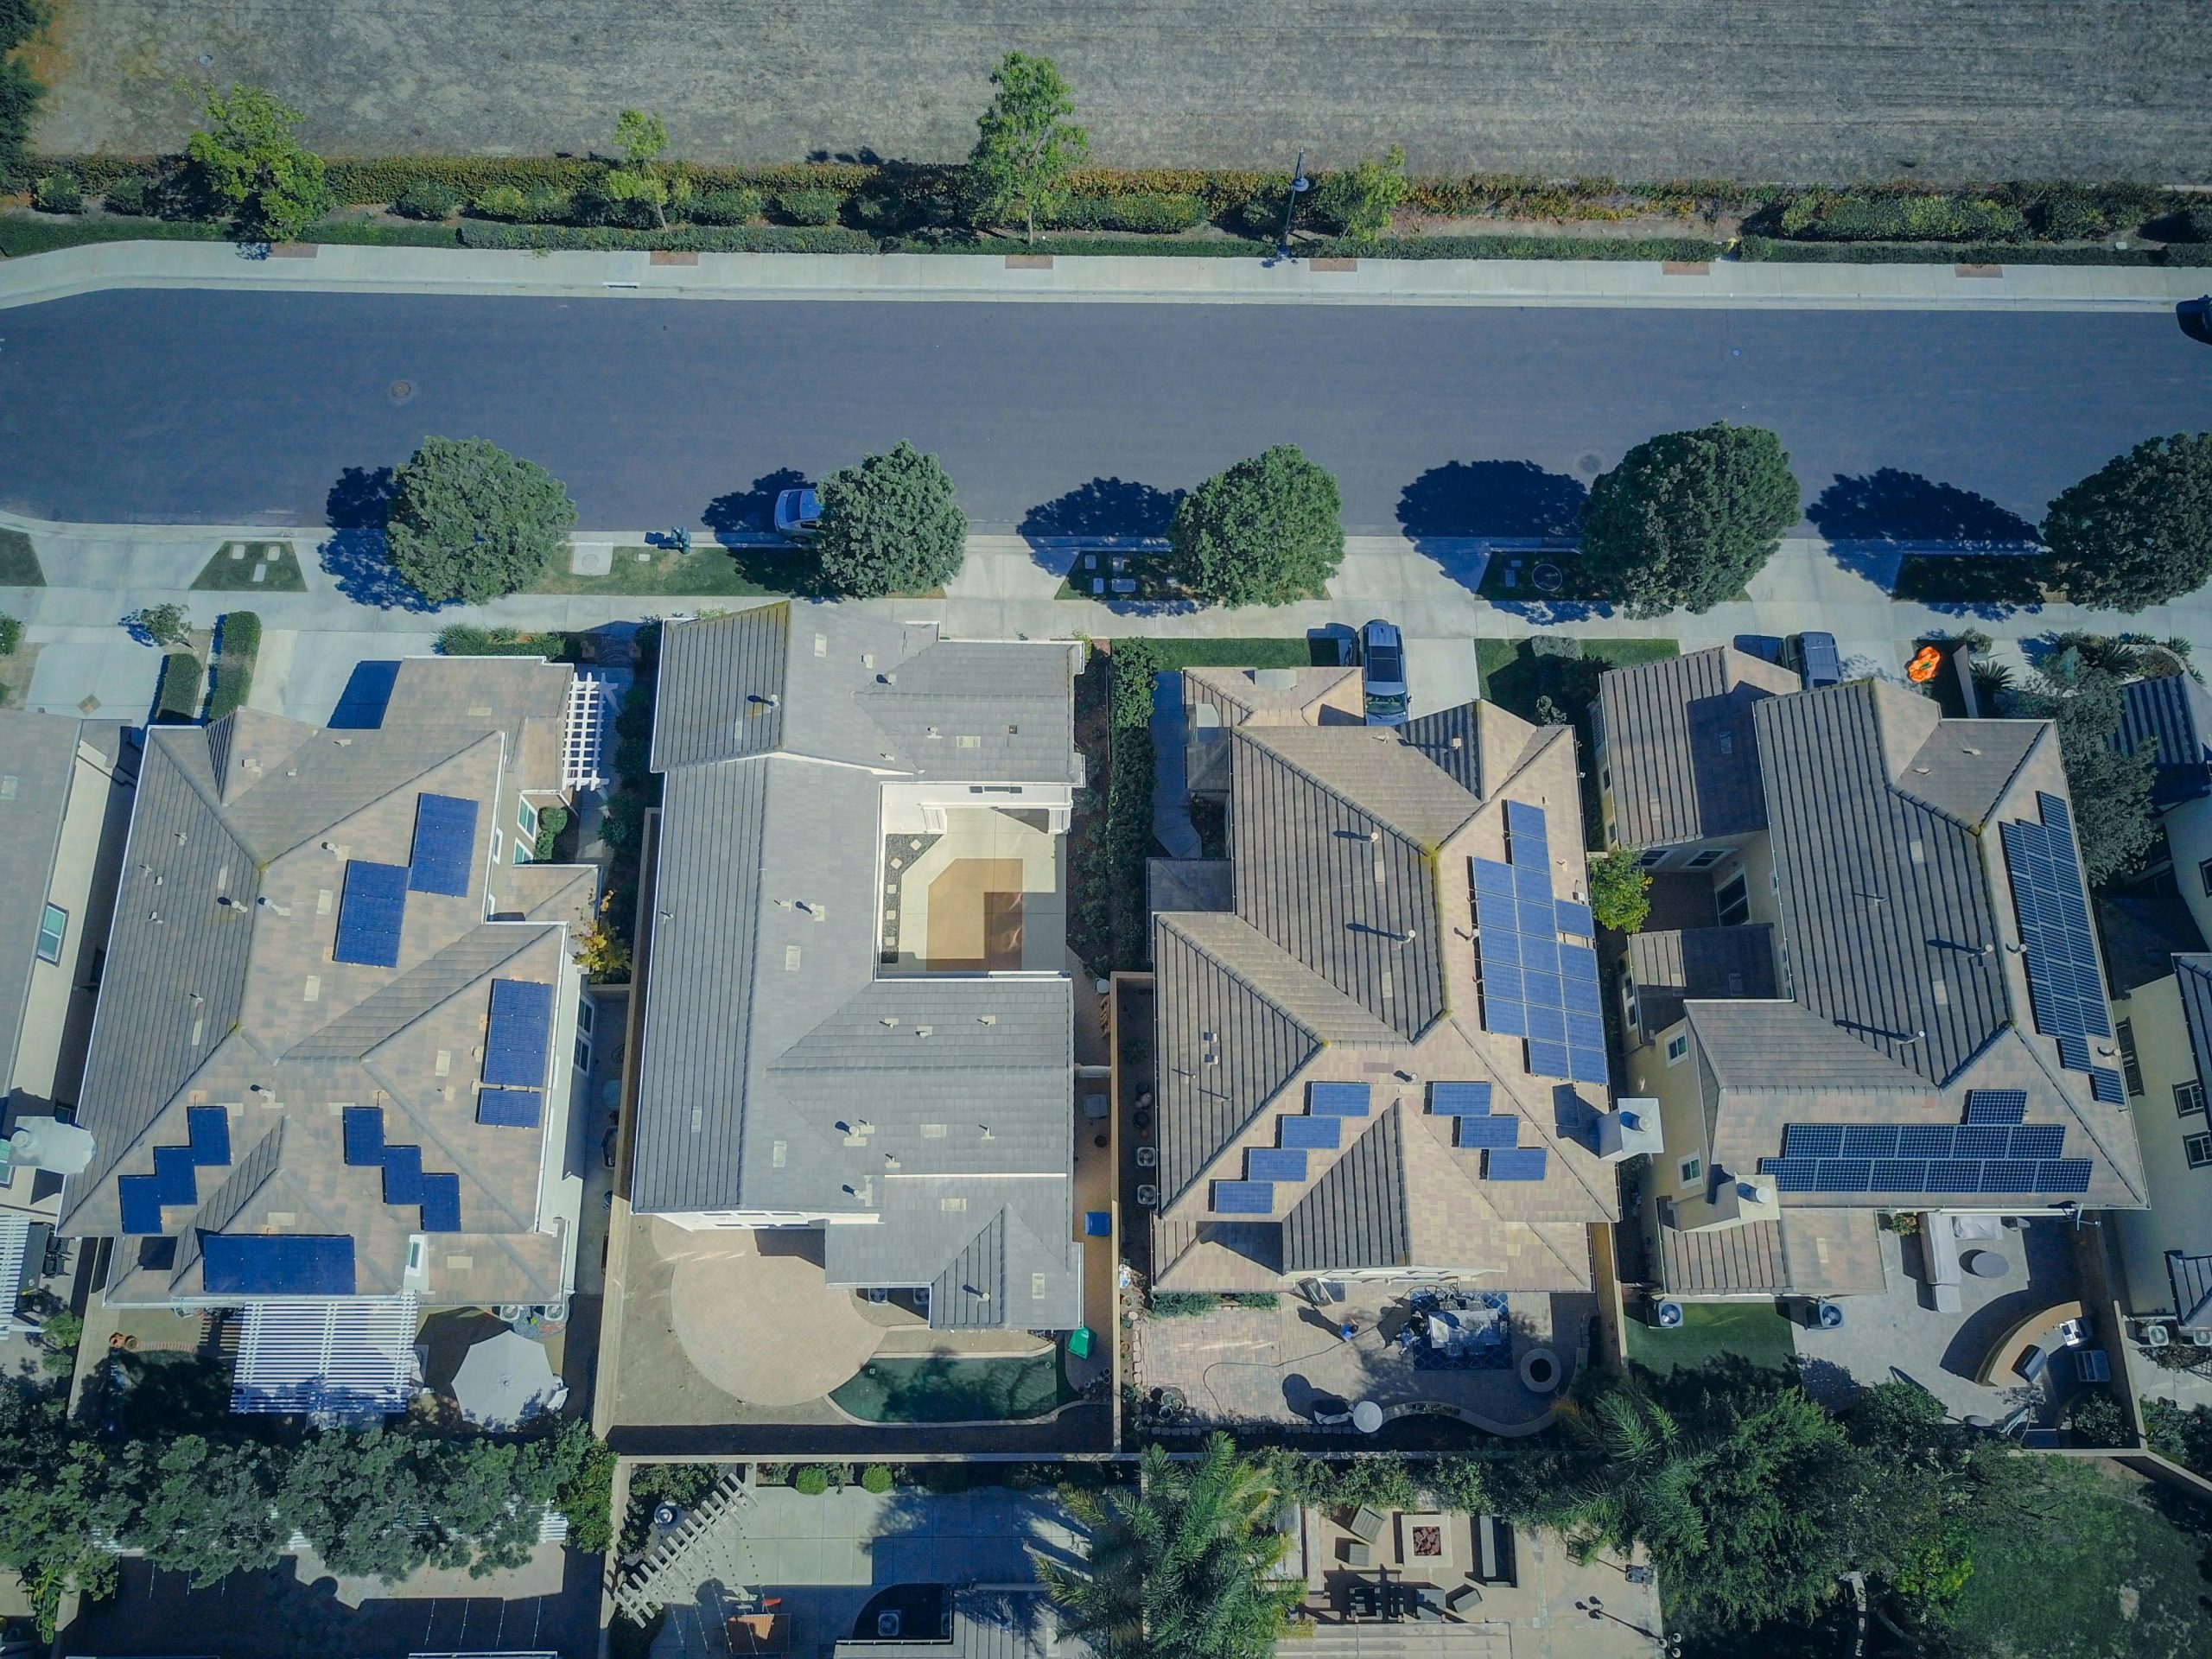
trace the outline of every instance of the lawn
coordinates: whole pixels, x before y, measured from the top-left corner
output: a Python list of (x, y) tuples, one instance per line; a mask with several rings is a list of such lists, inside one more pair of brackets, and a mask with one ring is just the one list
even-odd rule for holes
[(294, 549), (289, 542), (225, 542), (190, 585), (194, 591), (240, 592), (304, 592), (308, 589)]
[(1795, 1351), (1791, 1326), (1770, 1300), (1752, 1303), (1693, 1303), (1684, 1305), (1684, 1325), (1672, 1331), (1661, 1331), (1640, 1319), (1630, 1319), (1624, 1329), (1629, 1361), (1662, 1376), (1677, 1370), (1695, 1370), (1731, 1357), (1770, 1370), (1786, 1372)]
[(1185, 668), (1224, 666), (1263, 668), (1333, 665), (1336, 662), (1334, 640), (1298, 637), (1208, 638), (1163, 637), (1150, 639), (1162, 671), (1179, 671)]
[[(1164, 554), (1141, 551), (1122, 552), (1092, 550), (1077, 555), (1076, 564), (1054, 595), (1056, 600), (1097, 600), (1121, 602), (1158, 601), (1179, 598), (1180, 590), (1166, 571)], [(1110, 584), (1118, 579), (1135, 584), (1126, 590), (1112, 591)], [(1096, 591), (1094, 583), (1108, 583), (1108, 591)]]
[[(2053, 1659), (2171, 1659), (2212, 1655), (2212, 1624), (2201, 1609), (2208, 1518), (2180, 1500), (2109, 1465), (2054, 1458), (2041, 1460), (2024, 1503), (1977, 1529), (1971, 1540), (1973, 1569), (1954, 1614), (1958, 1648), (1965, 1653)], [(2169, 1510), (2191, 1518), (2196, 1535), (2166, 1517)]]
[(29, 536), (19, 531), (0, 528), (0, 587), (44, 587), (45, 578)]
[[(1580, 640), (1580, 656), (1554, 655), (1536, 649), (1537, 637), (1565, 640), (1565, 636), (1554, 635), (1517, 639), (1482, 638), (1475, 640), (1484, 697), (1525, 720), (1539, 721), (1539, 698), (1550, 697), (1555, 710), (1581, 727), (1596, 691), (1597, 677), (1604, 671), (1671, 658), (1680, 654), (1676, 640), (1654, 638), (1590, 639)], [(1589, 733), (1581, 731), (1586, 752)]]
[(2050, 599), (2044, 582), (2050, 563), (2045, 556), (2018, 554), (1961, 555), (1909, 555), (1903, 556), (1892, 596), (1898, 600), (1929, 603), (1964, 602), (2031, 605)]
[(550, 573), (533, 586), (533, 591), (550, 594), (661, 596), (692, 595), (745, 597), (810, 592), (819, 583), (818, 564), (810, 553), (787, 546), (728, 548), (711, 543), (683, 553), (672, 547), (619, 546), (613, 550), (611, 570), (605, 575), (577, 575), (564, 569)]
[(1024, 1357), (877, 1358), (830, 1395), (831, 1401), (851, 1415), (876, 1422), (949, 1422), (1027, 1419), (1040, 1416), (1074, 1397), (1062, 1376), (1058, 1351)]

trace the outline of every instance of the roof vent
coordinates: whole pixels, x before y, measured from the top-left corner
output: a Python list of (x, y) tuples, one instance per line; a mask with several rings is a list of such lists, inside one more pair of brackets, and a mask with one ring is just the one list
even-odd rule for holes
[(978, 1016), (978, 1022), (987, 1026), (995, 1025), (997, 1021), (997, 1015), (994, 1014), (985, 1014)]
[(1454, 734), (1448, 740), (1448, 747), (1455, 752), (1463, 749), (1465, 746), (1464, 739), (1460, 736)]
[(887, 685), (896, 684), (896, 672), (887, 671), (877, 676), (878, 683)]
[(1288, 668), (1264, 668), (1253, 671), (1253, 683), (1259, 687), (1275, 690), (1288, 690), (1295, 687), (1298, 677), (1295, 670)]
[(1980, 756), (1982, 752), (1980, 748), (1971, 745), (1963, 747), (1963, 753), (1970, 756)]
[(933, 1035), (933, 1026), (918, 1026), (915, 1029), (915, 1035), (918, 1038), (925, 1039)]

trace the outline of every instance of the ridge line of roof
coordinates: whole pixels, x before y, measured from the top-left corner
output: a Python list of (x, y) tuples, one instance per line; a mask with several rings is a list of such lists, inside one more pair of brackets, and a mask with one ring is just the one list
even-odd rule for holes
[[(1421, 856), (1433, 859), (1445, 841), (1459, 833), (1478, 814), (1484, 802), (1437, 767), (1446, 785), (1467, 797), (1469, 810), (1434, 847), (1409, 835), (1374, 806), (1356, 799), (1267, 741), (1270, 734), (1374, 730), (1353, 727), (1256, 726), (1249, 723), (1228, 729), (1232, 741), (1242, 740), (1262, 750), (1273, 760), (1347, 809), (1378, 824)], [(1408, 747), (1394, 741), (1385, 747), (1402, 748)], [(1421, 765), (1433, 767), (1433, 763), (1421, 755)]]

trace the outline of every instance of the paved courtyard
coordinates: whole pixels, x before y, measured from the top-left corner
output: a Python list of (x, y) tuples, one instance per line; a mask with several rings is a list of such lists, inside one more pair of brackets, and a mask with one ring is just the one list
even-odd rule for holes
[(1325, 166), (1402, 142), (1415, 168), (1796, 180), (1929, 177), (2205, 179), (2212, 164), (2212, 35), (2120, 1), (1779, 0), (1753, 8), (1727, 0), (1581, 0), (1534, 8), (1498, 0), (1311, 0), (1294, 7), (1249, 0), (1039, 7), (1025, 0), (724, 1), (638, 10), (618, 0), (578, 0), (552, 18), (531, 0), (394, 10), (311, 0), (276, 7), (236, 0), (65, 0), (37, 71), (54, 86), (37, 137), (51, 149), (136, 151), (180, 147), (192, 118), (191, 81), (266, 85), (308, 111), (307, 140), (336, 153), (580, 152), (609, 144), (615, 111), (633, 105), (664, 113), (678, 156), (777, 161), (826, 154), (956, 160), (971, 147), (991, 66), (1009, 48), (1052, 54), (1070, 80), (1097, 159), (1115, 165), (1288, 166), (1300, 145)]

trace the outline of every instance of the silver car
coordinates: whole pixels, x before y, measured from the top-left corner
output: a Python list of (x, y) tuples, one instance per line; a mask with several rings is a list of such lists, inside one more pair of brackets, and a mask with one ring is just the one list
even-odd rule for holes
[(780, 491), (774, 505), (773, 517), (775, 532), (791, 540), (802, 542), (814, 539), (819, 530), (821, 510), (817, 491), (810, 486)]

